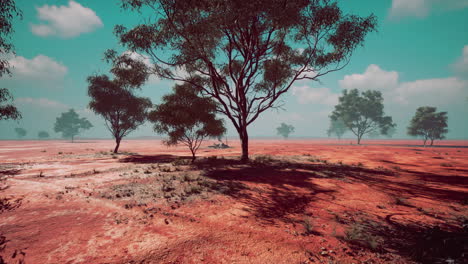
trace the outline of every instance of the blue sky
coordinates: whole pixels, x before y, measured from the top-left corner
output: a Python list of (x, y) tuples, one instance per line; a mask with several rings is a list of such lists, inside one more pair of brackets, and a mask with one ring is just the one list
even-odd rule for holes
[[(308, 81), (298, 82), (283, 100), (285, 111), (269, 111), (249, 128), (250, 136), (275, 136), (275, 129), (282, 121), (296, 126), (295, 137), (323, 137), (328, 126), (328, 117), (342, 90), (351, 88), (380, 90), (384, 94), (386, 113), (393, 117), (398, 126), (396, 137), (405, 138), (406, 127), (417, 107), (425, 105), (435, 106), (449, 113), (449, 138), (468, 138), (468, 36), (466, 27), (468, 23), (468, 0), (365, 0), (361, 1), (339, 1), (344, 11), (364, 15), (375, 14), (379, 20), (378, 32), (368, 35), (364, 46), (355, 51), (350, 63), (344, 70), (327, 75), (318, 82)], [(14, 96), (18, 107), (23, 113), (22, 121), (1, 121), (0, 126), (0, 138), (15, 138), (14, 127), (23, 127), (27, 129), (30, 137), (36, 137), (39, 130), (46, 130), (53, 135), (53, 123), (60, 113), (73, 108), (92, 122), (95, 127), (81, 135), (91, 137), (111, 137), (101, 119), (86, 109), (88, 102), (86, 77), (95, 73), (107, 73), (109, 66), (101, 60), (105, 49), (114, 48), (124, 52), (113, 34), (114, 25), (119, 24), (131, 26), (141, 22), (139, 15), (121, 11), (118, 5), (119, 1), (109, 0), (94, 1), (90, 0), (16, 0), (23, 13), (23, 19), (14, 21), (15, 32), (13, 42), (16, 48), (16, 57), (9, 56), (10, 63), (14, 66), (13, 77), (0, 79), (0, 87), (8, 87)], [(173, 83), (153, 78), (141, 90), (140, 95), (149, 97), (154, 103), (158, 103), (162, 95), (169, 92)], [(149, 123), (129, 136), (155, 136)], [(232, 126), (228, 126), (230, 136), (236, 136)]]

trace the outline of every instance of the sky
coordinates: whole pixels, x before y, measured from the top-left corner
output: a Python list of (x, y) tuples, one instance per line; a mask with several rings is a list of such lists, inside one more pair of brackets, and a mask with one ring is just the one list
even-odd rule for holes
[[(378, 90), (383, 94), (386, 114), (392, 116), (398, 128), (394, 138), (407, 138), (406, 127), (419, 106), (436, 106), (438, 111), (448, 111), (449, 139), (468, 139), (468, 36), (466, 28), (468, 24), (468, 0), (363, 0), (359, 1), (338, 1), (344, 12), (366, 16), (374, 13), (378, 19), (378, 31), (367, 36), (364, 45), (355, 51), (346, 69), (323, 76), (319, 81), (298, 81), (283, 99), (285, 109), (266, 112), (248, 128), (251, 137), (276, 137), (276, 128), (283, 122), (293, 125), (296, 132), (290, 137), (325, 137), (330, 115), (343, 89)], [(17, 5), (23, 12), (23, 19), (14, 21), (15, 32), (12, 37), (17, 56), (7, 55), (14, 75), (0, 79), (0, 86), (9, 88), (15, 99), (15, 104), (24, 116), (20, 121), (0, 121), (0, 139), (16, 138), (14, 127), (24, 127), (28, 132), (27, 138), (37, 138), (38, 131), (47, 131), (54, 137), (60, 137), (52, 131), (56, 116), (72, 107), (95, 126), (83, 133), (81, 137), (110, 138), (110, 134), (105, 128), (103, 119), (93, 114), (87, 107), (89, 101), (86, 78), (93, 74), (108, 74), (109, 66), (102, 60), (104, 51), (111, 48), (124, 52), (112, 30), (117, 23), (130, 27), (143, 22), (138, 14), (121, 10), (117, 0), (17, 0)], [(173, 82), (152, 77), (138, 94), (150, 98), (155, 105), (160, 102), (162, 96), (170, 92)], [(149, 122), (132, 133), (129, 137), (156, 136)], [(236, 137), (236, 132), (227, 120), (228, 136)]]

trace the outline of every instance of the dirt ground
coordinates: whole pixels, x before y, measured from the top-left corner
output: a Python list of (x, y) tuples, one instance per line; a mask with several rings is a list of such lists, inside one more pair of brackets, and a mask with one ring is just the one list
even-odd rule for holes
[(250, 140), (252, 162), (248, 165), (237, 162), (240, 153), (239, 142), (229, 141), (233, 148), (220, 150), (208, 148), (214, 141), (205, 143), (198, 152), (200, 157), (193, 165), (188, 158), (189, 151), (183, 147), (167, 147), (157, 140), (123, 140), (120, 155), (112, 154), (113, 142), (109, 140), (71, 142), (60, 141), (0, 141), (0, 263), (258, 263), (468, 263), (468, 141), (436, 141), (437, 147), (421, 147), (417, 140), (366, 140), (362, 146), (351, 144), (352, 140)]

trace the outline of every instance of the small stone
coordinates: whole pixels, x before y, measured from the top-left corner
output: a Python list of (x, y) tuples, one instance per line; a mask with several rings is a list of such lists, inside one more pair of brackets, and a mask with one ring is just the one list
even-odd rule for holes
[(329, 255), (328, 254), (328, 252), (326, 251), (321, 251), (320, 255), (321, 254), (323, 256)]

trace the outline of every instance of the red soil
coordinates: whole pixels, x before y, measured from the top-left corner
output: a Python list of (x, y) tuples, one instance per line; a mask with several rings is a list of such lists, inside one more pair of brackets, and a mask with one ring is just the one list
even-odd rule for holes
[[(448, 234), (460, 228), (460, 219), (468, 217), (468, 149), (455, 146), (468, 146), (468, 141), (445, 141), (436, 143), (447, 147), (418, 147), (419, 141), (366, 141), (364, 146), (351, 145), (349, 140), (336, 141), (328, 140), (251, 140), (250, 145), (251, 155), (268, 154), (300, 164), (284, 168), (259, 167), (225, 167), (211, 169), (204, 177), (241, 186), (237, 191), (224, 194), (219, 193), (177, 204), (157, 202), (126, 209), (122, 201), (105, 199), (100, 195), (115, 184), (146, 182), (144, 177), (122, 177), (122, 171), (143, 170), (151, 164), (161, 162), (174, 156), (189, 156), (189, 151), (183, 147), (166, 147), (157, 140), (129, 140), (122, 143), (121, 151), (139, 153), (115, 156), (97, 153), (113, 149), (113, 142), (108, 140), (74, 143), (55, 141), (0, 141), (0, 176), (8, 177), (0, 186), (0, 198), (7, 198), (10, 206), (0, 212), (0, 234), (6, 238), (5, 249), (0, 254), (7, 263), (68, 263), (335, 263), (410, 263), (418, 260), (405, 249), (401, 240), (408, 233), (408, 245), (418, 246), (419, 241), (409, 233), (422, 232), (436, 226)], [(354, 224), (362, 224), (379, 245), (372, 249), (344, 238)], [(219, 150), (207, 148), (208, 142), (199, 151), (199, 156), (239, 156), (240, 150), (238, 142), (233, 141), (234, 148)], [(308, 221), (313, 225), (308, 235), (303, 224)], [(346, 164), (355, 166), (341, 166), (339, 162)]]

